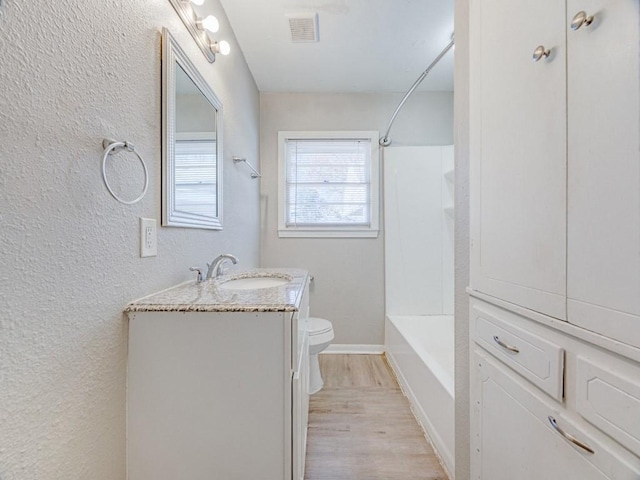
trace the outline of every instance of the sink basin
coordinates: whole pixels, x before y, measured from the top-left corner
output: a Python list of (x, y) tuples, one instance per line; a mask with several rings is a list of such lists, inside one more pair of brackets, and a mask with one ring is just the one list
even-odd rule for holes
[(219, 288), (223, 289), (238, 290), (246, 290), (268, 288), (282, 286), (290, 282), (290, 278), (286, 278), (273, 276), (257, 276), (255, 277), (248, 277), (232, 279), (225, 282), (219, 285)]

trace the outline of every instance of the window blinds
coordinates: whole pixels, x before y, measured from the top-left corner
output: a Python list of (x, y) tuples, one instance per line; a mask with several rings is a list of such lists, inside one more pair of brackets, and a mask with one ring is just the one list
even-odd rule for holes
[(316, 227), (331, 226), (371, 226), (371, 141), (367, 139), (287, 139), (286, 144), (285, 160), (286, 164), (286, 226)]
[(196, 213), (213, 217), (217, 217), (216, 192), (216, 140), (180, 140), (175, 142), (175, 209), (183, 212)]

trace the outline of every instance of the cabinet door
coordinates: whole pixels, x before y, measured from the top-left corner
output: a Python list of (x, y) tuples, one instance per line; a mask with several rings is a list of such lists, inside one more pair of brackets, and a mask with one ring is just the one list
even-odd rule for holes
[[(472, 478), (476, 480), (565, 480), (569, 479), (592, 480), (634, 480), (640, 477), (640, 463), (638, 459), (618, 445), (602, 436), (593, 436), (559, 404), (546, 401), (535, 388), (476, 348), (473, 358), (475, 364), (473, 381), (472, 456)], [(554, 418), (558, 426), (594, 450), (590, 453), (572, 443), (553, 428), (549, 420), (550, 416)]]
[(569, 322), (640, 347), (640, 13), (639, 0), (568, 0), (568, 24), (579, 10), (595, 16), (593, 22), (574, 31), (567, 27), (568, 57), (568, 316)]
[[(562, 320), (566, 318), (566, 97), (565, 2), (493, 0), (471, 3), (471, 65), (472, 231), (472, 288)], [(534, 62), (531, 55), (539, 44), (550, 50), (550, 55)]]

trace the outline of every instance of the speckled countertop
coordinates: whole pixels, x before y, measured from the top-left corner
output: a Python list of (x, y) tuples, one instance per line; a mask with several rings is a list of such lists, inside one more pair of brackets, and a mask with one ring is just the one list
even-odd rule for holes
[[(304, 288), (308, 275), (305, 270), (285, 268), (269, 268), (267, 269), (255, 269), (232, 273), (222, 276), (215, 280), (210, 280), (197, 284), (193, 281), (181, 284), (176, 286), (131, 302), (125, 307), (124, 312), (174, 311), (179, 312), (292, 312), (298, 310)], [(287, 284), (273, 287), (243, 290), (220, 288), (220, 285), (230, 280), (249, 277), (276, 277), (285, 278), (290, 280)]]

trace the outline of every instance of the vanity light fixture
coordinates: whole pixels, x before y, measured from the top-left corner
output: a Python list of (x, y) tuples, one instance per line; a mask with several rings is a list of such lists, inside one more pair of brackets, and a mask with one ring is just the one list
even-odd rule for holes
[(230, 53), (230, 47), (229, 43), (223, 40), (224, 41), (217, 42), (213, 42), (210, 47), (213, 52), (215, 53), (219, 53), (226, 56)]
[(230, 52), (230, 46), (228, 42), (214, 40), (210, 37), (208, 32), (214, 33), (218, 31), (220, 27), (218, 19), (213, 15), (209, 15), (203, 18), (199, 15), (194, 6), (203, 6), (206, 0), (169, 0), (207, 59), (211, 63), (215, 62), (215, 55), (219, 53), (227, 56)]
[(214, 33), (218, 32), (219, 28), (219, 22), (216, 17), (212, 15), (208, 15), (206, 18), (197, 20), (196, 25), (199, 29), (203, 30), (207, 30), (210, 32)]

